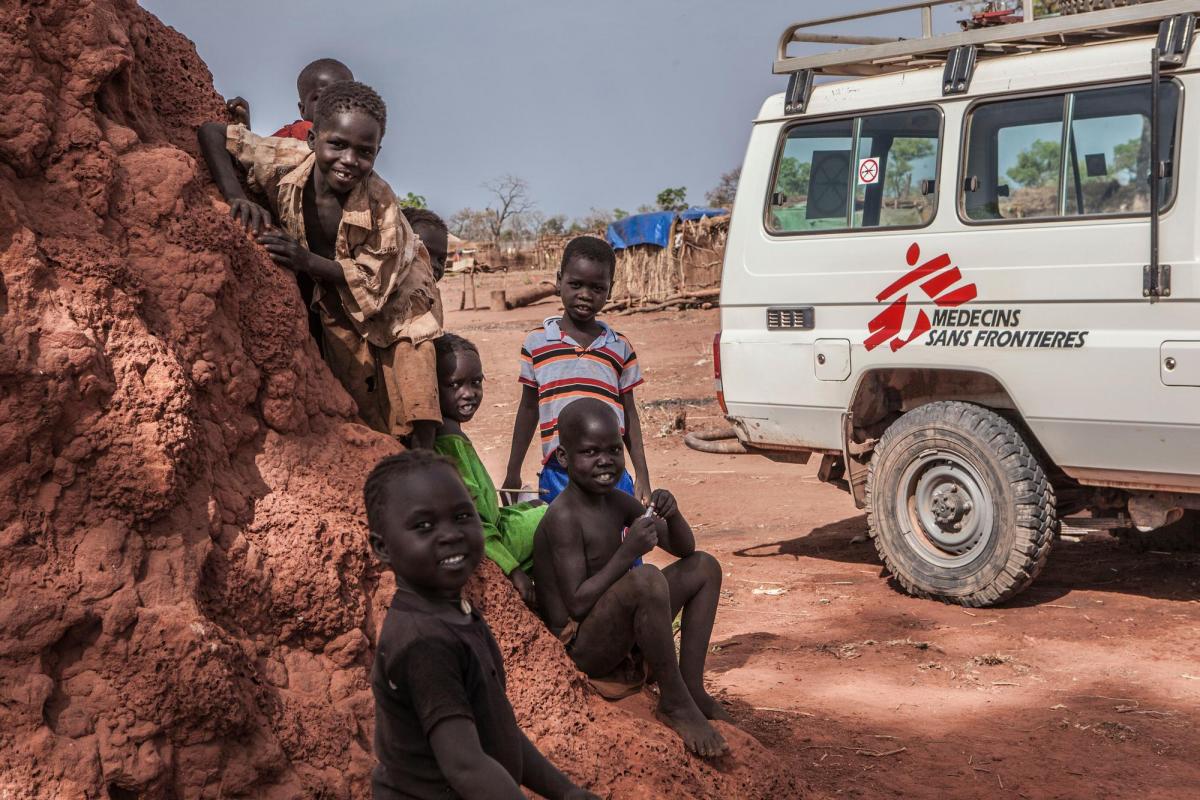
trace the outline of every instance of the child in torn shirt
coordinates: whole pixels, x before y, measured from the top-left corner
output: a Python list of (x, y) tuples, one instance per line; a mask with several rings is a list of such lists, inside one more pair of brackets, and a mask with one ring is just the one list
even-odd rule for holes
[[(231, 214), (253, 232), (276, 264), (314, 279), (313, 304), (321, 315), (324, 356), (332, 371), (358, 405), (360, 417), (369, 427), (408, 440), (412, 446), (430, 448), (440, 418), (433, 339), (441, 334), (442, 307), (426, 251), (406, 221), (393, 191), (372, 169), (386, 125), (386, 108), (377, 94), (363, 84), (348, 81), (331, 84), (319, 99), (308, 141), (257, 136), (243, 126), (208, 123), (200, 128), (200, 146), (216, 183), (231, 206)], [(237, 179), (240, 167), (251, 190), (264, 194), (270, 211), (248, 198)], [(272, 228), (272, 213), (281, 227)]]

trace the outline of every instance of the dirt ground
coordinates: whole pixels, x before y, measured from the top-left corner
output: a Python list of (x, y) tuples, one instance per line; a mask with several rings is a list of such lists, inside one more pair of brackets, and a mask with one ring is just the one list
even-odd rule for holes
[[(910, 598), (891, 585), (867, 538), (866, 519), (846, 494), (816, 481), (815, 466), (777, 464), (754, 455), (720, 456), (690, 451), (675, 427), (682, 410), (691, 430), (722, 422), (712, 395), (711, 339), (720, 322), (714, 310), (645, 314), (609, 319), (635, 343), (648, 383), (638, 392), (653, 484), (673, 490), (704, 548), (723, 562), (725, 579), (709, 665), (711, 687), (729, 706), (738, 723), (782, 759), (799, 767), (812, 796), (935, 798), (1184, 798), (1200, 792), (1200, 735), (1196, 727), (1200, 691), (1200, 555), (1131, 552), (1107, 536), (1056, 544), (1045, 571), (1033, 586), (1004, 608), (971, 610)], [(518, 392), (516, 356), (525, 331), (559, 309), (554, 297), (532, 307), (505, 312), (449, 311), (446, 326), (479, 345), (488, 379), (483, 410), (468, 430), (493, 475), (503, 475)], [(477, 297), (483, 306), (490, 288), (523, 286), (542, 275), (485, 276)], [(448, 276), (443, 288), (447, 309), (458, 309), (461, 278)], [(536, 482), (536, 446), (527, 457), (524, 479)]]

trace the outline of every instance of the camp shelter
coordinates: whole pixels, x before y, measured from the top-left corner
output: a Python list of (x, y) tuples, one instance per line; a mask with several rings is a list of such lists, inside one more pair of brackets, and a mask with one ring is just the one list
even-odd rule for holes
[(723, 208), (690, 208), (683, 212), (667, 211), (630, 215), (607, 226), (606, 237), (617, 253), (617, 270), (613, 293), (614, 298), (629, 298), (644, 302), (664, 299), (676, 294), (714, 286), (719, 282), (730, 211)]

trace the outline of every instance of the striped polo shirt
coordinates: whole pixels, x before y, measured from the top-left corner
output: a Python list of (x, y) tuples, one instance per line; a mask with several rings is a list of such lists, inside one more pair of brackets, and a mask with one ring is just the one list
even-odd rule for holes
[(546, 318), (541, 326), (529, 332), (521, 349), (520, 382), (537, 390), (539, 407), (539, 428), (544, 464), (553, 455), (558, 446), (558, 418), (563, 408), (573, 400), (583, 397), (594, 397), (608, 403), (617, 415), (624, 433), (624, 414), (621, 400), (623, 395), (644, 383), (635, 351), (627, 338), (598, 319), (603, 333), (585, 349), (560, 329), (561, 316)]

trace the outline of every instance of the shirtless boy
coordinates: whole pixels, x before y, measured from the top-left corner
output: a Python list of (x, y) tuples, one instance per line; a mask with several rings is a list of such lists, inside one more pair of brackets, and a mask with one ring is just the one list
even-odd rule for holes
[[(569, 474), (569, 484), (550, 506), (535, 536), (533, 568), (539, 608), (551, 631), (565, 641), (574, 663), (591, 678), (603, 678), (620, 665), (636, 644), (658, 683), (660, 695), (656, 716), (680, 735), (689, 750), (706, 758), (726, 753), (727, 744), (708, 719), (731, 720), (720, 704), (704, 690), (703, 671), (721, 586), (721, 566), (711, 555), (696, 550), (693, 533), (670, 493), (659, 488), (652, 493), (649, 511), (629, 494), (614, 490), (624, 468), (623, 443), (617, 416), (607, 404), (594, 398), (580, 398), (566, 407), (560, 416), (558, 458)], [(663, 569), (635, 563), (657, 546), (679, 559)], [(682, 609), (681, 652), (677, 663), (671, 622)]]

